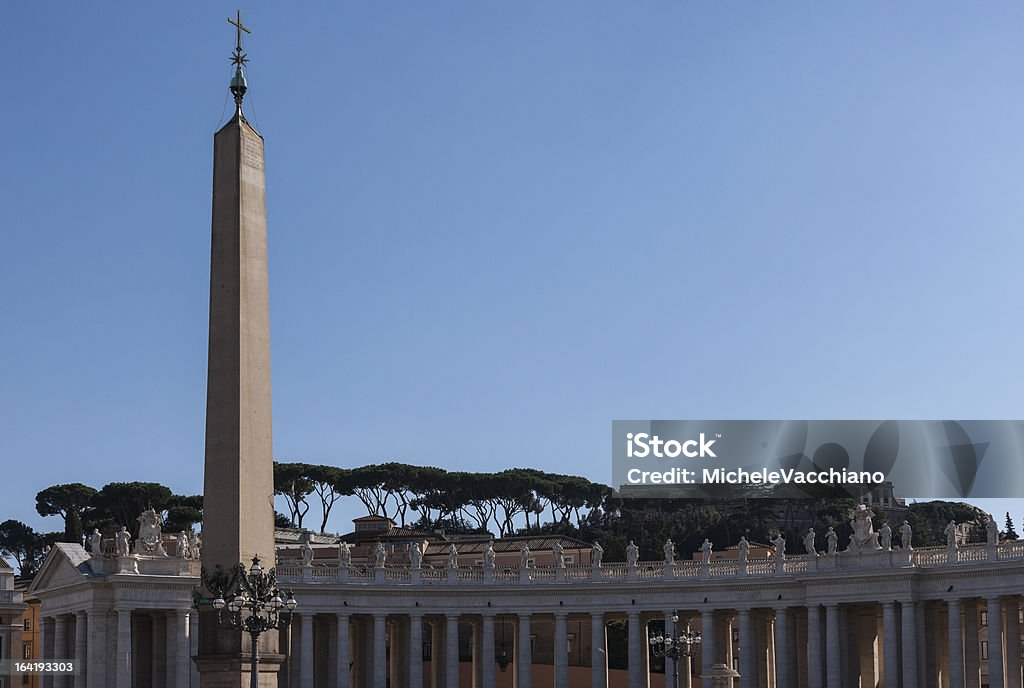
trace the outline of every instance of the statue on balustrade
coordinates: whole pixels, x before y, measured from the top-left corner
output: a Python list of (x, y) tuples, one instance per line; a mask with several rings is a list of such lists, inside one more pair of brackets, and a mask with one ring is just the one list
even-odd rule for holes
[(702, 555), (702, 564), (707, 565), (710, 563), (711, 556), (712, 554), (713, 546), (709, 539), (705, 538), (700, 548)]
[(888, 523), (884, 523), (879, 531), (880, 539), (880, 543), (883, 550), (887, 551), (891, 550), (892, 530)]
[(102, 536), (98, 528), (94, 530), (89, 539), (90, 551), (93, 556), (98, 557), (102, 557)]
[(593, 568), (601, 568), (603, 559), (604, 549), (598, 542), (594, 542), (592, 546), (591, 557), (591, 563)]
[(817, 553), (815, 547), (815, 539), (816, 535), (813, 526), (808, 531), (803, 540), (805, 551), (808, 555), (817, 556)]
[(556, 542), (553, 548), (553, 556), (555, 568), (565, 568), (564, 549), (560, 542)]
[(310, 544), (311, 534), (307, 533), (303, 533), (303, 540), (301, 544), (301, 549), (302, 565), (305, 567), (311, 567), (314, 556), (314, 552)]
[(775, 549), (774, 558), (777, 562), (785, 558), (785, 552), (786, 542), (781, 533), (771, 540), (771, 541)]
[(378, 542), (375, 552), (375, 568), (379, 569), (384, 568), (387, 556), (387, 552), (383, 542)]
[(827, 550), (827, 555), (834, 555), (837, 553), (838, 543), (838, 537), (832, 526), (830, 526), (826, 534)]
[(183, 529), (178, 536), (177, 540), (176, 553), (179, 558), (188, 560), (193, 558), (189, 533)]
[(524, 570), (529, 568), (529, 564), (530, 552), (529, 547), (525, 541), (521, 543), (520, 552), (520, 569)]
[(351, 565), (351, 556), (350, 545), (345, 541), (343, 540), (338, 543), (338, 549), (339, 567), (348, 569)]
[(410, 552), (410, 560), (412, 569), (421, 569), (423, 557), (423, 549), (420, 542), (414, 542), (411, 547)]
[(490, 540), (486, 546), (483, 553), (483, 564), (485, 569), (493, 569), (495, 565), (495, 553), (493, 540)]
[(135, 554), (149, 556), (167, 556), (162, 544), (162, 536), (161, 519), (154, 509), (150, 508), (142, 513), (137, 519), (140, 523), (139, 534), (135, 547)]
[(998, 526), (990, 513), (986, 526), (987, 544), (990, 546), (999, 545), (999, 533)]
[(196, 533), (191, 536), (190, 547), (193, 557), (193, 558), (197, 560), (201, 558), (201, 554), (202, 542), (200, 533)]
[(850, 526), (853, 531), (847, 551), (879, 550), (880, 546), (878, 542), (878, 534), (874, 531), (872, 518), (875, 513), (864, 504), (859, 504), (856, 508), (849, 510)]
[(131, 536), (126, 527), (122, 525), (120, 529), (115, 536), (117, 557), (127, 557), (130, 553)]
[(749, 552), (749, 544), (745, 536), (741, 536), (738, 545), (738, 561), (741, 565), (745, 565), (747, 561)]
[(663, 546), (664, 556), (664, 562), (666, 565), (670, 565), (674, 564), (675, 556), (675, 549), (674, 544), (671, 539), (668, 539)]
[(944, 530), (944, 534), (946, 537), (946, 545), (948, 549), (956, 549), (958, 544), (957, 541), (957, 525), (955, 521), (951, 520)]
[(637, 566), (639, 558), (639, 549), (635, 544), (631, 539), (626, 549), (626, 557), (627, 565), (633, 567)]
[(457, 569), (459, 566), (458, 552), (454, 542), (449, 545), (448, 555), (449, 553), (448, 562), (448, 569)]
[(912, 528), (907, 520), (904, 520), (899, 530), (901, 537), (902, 548), (906, 550), (912, 549)]

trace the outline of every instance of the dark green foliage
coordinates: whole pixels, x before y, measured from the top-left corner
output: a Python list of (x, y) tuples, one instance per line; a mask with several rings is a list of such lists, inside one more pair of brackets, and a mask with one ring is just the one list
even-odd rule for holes
[(43, 560), (46, 548), (62, 538), (63, 534), (59, 532), (43, 534), (38, 533), (28, 525), (13, 519), (0, 523), (0, 555), (14, 559), (18, 567), (19, 575), (25, 579), (34, 576)]
[(931, 501), (911, 505), (907, 519), (913, 529), (913, 543), (915, 547), (938, 546), (946, 544), (944, 530), (951, 520), (959, 524), (970, 523), (969, 542), (984, 542), (986, 538), (985, 525), (989, 517), (984, 511), (971, 505), (959, 502)]
[(72, 483), (52, 486), (40, 491), (36, 496), (36, 509), (40, 516), (60, 515), (64, 520), (65, 524), (62, 541), (83, 543), (83, 518), (92, 498), (98, 492), (93, 488), (80, 483)]
[(131, 482), (129, 483), (110, 483), (99, 490), (90, 500), (90, 508), (85, 525), (86, 529), (98, 528), (103, 532), (109, 532), (124, 524), (132, 534), (133, 538), (137, 537), (139, 524), (138, 519), (142, 512), (151, 508), (159, 513), (164, 511), (172, 499), (171, 489), (157, 483), (145, 482)]
[(1010, 516), (1009, 512), (1006, 512), (1005, 526), (1005, 530), (1002, 536), (1004, 540), (1010, 541), (1019, 539), (1019, 535), (1015, 530), (1014, 525)]

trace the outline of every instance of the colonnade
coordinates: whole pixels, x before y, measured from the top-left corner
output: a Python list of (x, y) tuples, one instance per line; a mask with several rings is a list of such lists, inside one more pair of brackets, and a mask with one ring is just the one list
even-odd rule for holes
[(40, 688), (135, 688), (142, 686), (154, 688), (199, 688), (198, 675), (192, 657), (198, 650), (197, 613), (191, 609), (175, 609), (163, 610), (116, 608), (111, 612), (100, 609), (81, 610), (71, 613), (41, 617), (38, 631), (39, 659), (74, 660), (77, 671), (75, 675), (50, 675), (42, 677)]
[[(703, 638), (697, 658), (679, 661), (680, 688), (702, 688), (712, 684), (698, 677), (720, 661), (740, 670), (735, 688), (980, 688), (983, 679), (990, 688), (1016, 688), (1022, 685), (1020, 650), (1020, 599), (1016, 596), (935, 600), (896, 599), (883, 601), (793, 606), (783, 602), (773, 606), (655, 611), (633, 609), (623, 612), (561, 610), (536, 614), (486, 610), (473, 613), (318, 612), (308, 609), (297, 615), (291, 639), (293, 662), (288, 684), (295, 688), (371, 688), (388, 685), (392, 688), (476, 688), (495, 685), (496, 656), (504, 652), (515, 688), (570, 688), (570, 666), (585, 666), (591, 688), (608, 686), (607, 623), (623, 620), (628, 638), (626, 675), (629, 688), (646, 688), (649, 684), (648, 625), (655, 620), (665, 624), (665, 631), (700, 630)], [(590, 627), (588, 653), (569, 653), (569, 622), (577, 629)], [(542, 638), (553, 645), (552, 660), (535, 674), (533, 639)], [(460, 676), (460, 629), (472, 656), (472, 671)], [(496, 646), (495, 626), (502, 628), (503, 642)], [(424, 664), (424, 643), (428, 644), (431, 662)], [(673, 629), (672, 613), (679, 614), (678, 628)], [(664, 672), (670, 676), (674, 668), (667, 660)], [(318, 642), (325, 633), (332, 642)], [(572, 686), (580, 686), (578, 672)]]

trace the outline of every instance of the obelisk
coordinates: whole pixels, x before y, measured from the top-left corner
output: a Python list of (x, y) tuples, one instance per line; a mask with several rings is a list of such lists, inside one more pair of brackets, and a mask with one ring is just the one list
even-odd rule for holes
[[(202, 566), (210, 574), (219, 566), (227, 573), (239, 562), (248, 567), (256, 554), (268, 568), (274, 566), (273, 479), (266, 213), (263, 137), (244, 118), (242, 104), (247, 87), (243, 69), (248, 59), (242, 51), (242, 31), (248, 33), (238, 14), (237, 41), (232, 61), (237, 66), (230, 87), (236, 106), (233, 118), (214, 135), (211, 273), (203, 521)], [(198, 666), (201, 688), (239, 688), (249, 685), (250, 638), (244, 633), (219, 628), (214, 611), (204, 610), (200, 613)], [(280, 661), (277, 631), (265, 633), (260, 639), (260, 687), (276, 686)]]

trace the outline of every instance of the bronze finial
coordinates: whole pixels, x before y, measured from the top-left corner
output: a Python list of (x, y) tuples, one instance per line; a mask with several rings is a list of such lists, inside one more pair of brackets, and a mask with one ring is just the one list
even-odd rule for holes
[(237, 19), (228, 18), (228, 22), (236, 27), (236, 48), (230, 59), (231, 63), (236, 66), (235, 74), (230, 83), (230, 90), (234, 97), (237, 109), (240, 113), (244, 95), (247, 89), (247, 85), (243, 71), (243, 67), (248, 61), (247, 55), (243, 53), (242, 42), (242, 31), (251, 35), (251, 30), (243, 25), (240, 10), (237, 10)]

